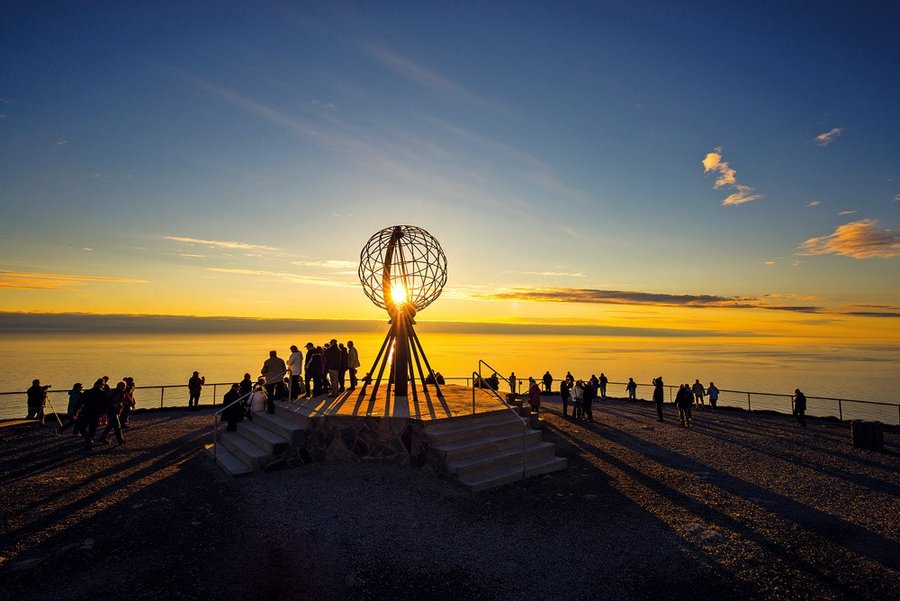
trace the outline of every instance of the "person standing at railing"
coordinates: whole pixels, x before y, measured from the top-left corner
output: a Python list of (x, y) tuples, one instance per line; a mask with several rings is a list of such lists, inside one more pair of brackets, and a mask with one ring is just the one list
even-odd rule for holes
[(601, 400), (606, 400), (606, 393), (608, 381), (609, 381), (605, 373), (601, 372), (599, 379), (599, 391)]
[(287, 367), (290, 372), (290, 386), (291, 390), (290, 395), (292, 401), (301, 396), (302, 390), (301, 381), (304, 361), (303, 356), (295, 344), (290, 347), (291, 352), (287, 362)]
[(515, 395), (517, 392), (517, 380), (515, 372), (511, 372), (510, 376), (508, 377), (508, 381), (510, 388), (510, 392)]
[(580, 379), (575, 382), (576, 383), (572, 389), (573, 415), (576, 419), (580, 419), (584, 417), (583, 407), (584, 382)]
[(338, 377), (340, 370), (340, 350), (336, 339), (331, 339), (325, 351), (325, 360), (328, 376), (329, 390), (329, 396), (336, 397), (338, 393), (339, 387)]
[(637, 385), (633, 378), (629, 376), (629, 380), (627, 384), (625, 389), (628, 394), (628, 401), (636, 401), (636, 395)]
[(717, 402), (719, 395), (719, 391), (715, 384), (711, 381), (706, 391), (711, 408), (714, 412), (716, 410)]
[(807, 405), (807, 400), (804, 394), (799, 389), (795, 389), (793, 399), (793, 413), (799, 423), (803, 428), (807, 428), (805, 417), (805, 413)]
[(350, 386), (350, 390), (354, 390), (357, 385), (357, 369), (361, 366), (358, 353), (358, 350), (355, 346), (352, 340), (347, 342), (348, 362), (347, 366), (349, 371)]
[(26, 419), (38, 419), (43, 426), (44, 423), (44, 408), (47, 397), (47, 391), (52, 385), (41, 385), (40, 379), (34, 379), (31, 387), (26, 390), (28, 411)]
[(319, 356), (316, 348), (310, 341), (304, 346), (307, 349), (305, 361), (305, 391), (304, 398), (308, 398), (312, 395), (317, 393), (318, 386)]
[(338, 345), (340, 353), (339, 372), (339, 385), (338, 392), (344, 392), (345, 388), (345, 378), (349, 362), (349, 354), (348, 350), (343, 343), (339, 343)]
[(284, 375), (287, 370), (284, 360), (277, 356), (277, 350), (270, 350), (269, 357), (264, 363), (260, 372), (265, 378), (265, 388), (269, 399), (275, 399), (275, 388), (281, 382)]
[(188, 406), (189, 410), (196, 410), (198, 407), (203, 385), (205, 384), (205, 376), (200, 376), (198, 371), (194, 371), (188, 382), (189, 396), (189, 402)]
[(552, 394), (552, 390), (553, 378), (548, 369), (542, 377), (542, 381), (544, 386), (544, 392)]
[(703, 386), (699, 381), (699, 379), (695, 379), (695, 382), (692, 387), (691, 390), (698, 407), (703, 405), (703, 399), (706, 393), (706, 392)]
[(655, 404), (659, 422), (663, 422), (663, 405), (665, 396), (664, 391), (664, 384), (661, 376), (654, 379), (652, 382), (654, 386), (653, 396), (653, 400)]
[[(567, 412), (570, 399), (570, 387), (568, 379), (563, 379), (560, 383), (560, 395), (563, 407), (563, 413), (564, 417), (567, 417)], [(574, 415), (574, 409), (573, 411), (573, 417)]]

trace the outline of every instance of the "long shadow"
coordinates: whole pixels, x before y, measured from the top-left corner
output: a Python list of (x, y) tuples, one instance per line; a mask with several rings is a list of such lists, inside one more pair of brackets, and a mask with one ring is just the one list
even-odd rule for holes
[[(812, 444), (807, 441), (795, 440), (781, 435), (778, 442), (787, 444), (794, 447), (798, 447), (804, 450), (813, 451), (828, 455), (838, 456), (854, 463), (869, 467), (886, 471), (892, 474), (895, 470), (894, 467), (861, 455), (848, 453), (834, 448), (824, 447), (818, 445)], [(719, 423), (703, 421), (695, 421), (693, 426), (718, 430), (723, 433), (729, 433), (736, 429), (729, 424), (728, 426)], [(779, 430), (779, 434), (784, 434), (785, 430)], [(886, 452), (885, 457), (892, 455)], [(742, 432), (747, 430), (740, 429)]]
[[(862, 527), (794, 500), (768, 489), (735, 477), (677, 452), (610, 427), (605, 433), (609, 439), (628, 449), (642, 453), (658, 463), (696, 472), (707, 472), (712, 476), (716, 485), (734, 495), (752, 502), (753, 498), (763, 500), (765, 509), (837, 545), (881, 564), (890, 570), (894, 570), (900, 563), (900, 544)], [(578, 445), (600, 458), (609, 462), (665, 496), (679, 502), (693, 511), (703, 514), (718, 514), (720, 523), (784, 555), (791, 555), (797, 560), (813, 567), (802, 559), (756, 533), (747, 526), (646, 475), (594, 445), (580, 441), (561, 431), (562, 435), (577, 441)]]
[[(650, 489), (657, 494), (714, 524), (721, 528), (730, 530), (776, 556), (787, 564), (807, 573), (812, 580), (825, 583), (844, 594), (853, 597), (851, 589), (835, 577), (829, 568), (815, 565), (779, 544), (758, 533), (750, 526), (696, 499), (653, 478), (596, 446), (578, 439), (564, 432), (556, 430), (560, 436), (570, 439), (572, 443), (588, 453), (624, 472), (634, 480)], [(703, 468), (704, 471), (716, 471), (702, 464), (694, 463), (695, 469)], [(666, 462), (661, 465), (672, 465)]]
[(773, 452), (759, 445), (725, 436), (710, 430), (714, 430), (704, 423), (693, 423), (694, 432), (751, 450), (819, 473), (828, 476), (854, 483), (869, 489), (883, 489), (891, 495), (900, 496), (900, 487), (884, 480), (877, 479), (861, 474), (856, 474), (839, 468), (826, 466), (792, 454), (787, 456)]
[[(20, 537), (40, 530), (72, 512), (86, 507), (105, 496), (111, 491), (139, 481), (145, 476), (169, 466), (179, 463), (191, 455), (199, 453), (202, 449), (198, 441), (203, 436), (199, 430), (175, 439), (171, 443), (179, 446), (159, 456), (157, 460), (147, 463), (142, 468), (114, 481), (67, 505), (45, 514), (15, 530), (8, 531), (6, 535)], [(94, 480), (121, 472), (129, 467), (145, 463), (146, 458), (153, 455), (149, 451), (123, 463), (118, 464), (90, 477)], [(60, 491), (41, 500), (41, 504), (45, 504), (47, 500), (57, 498), (82, 486), (84, 482), (77, 482), (66, 491)]]

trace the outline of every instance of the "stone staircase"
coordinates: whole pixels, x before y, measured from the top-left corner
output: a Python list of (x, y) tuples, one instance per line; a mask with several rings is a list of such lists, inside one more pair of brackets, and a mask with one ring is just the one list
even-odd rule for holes
[(238, 423), (236, 432), (219, 431), (217, 448), (211, 443), (206, 445), (205, 450), (210, 457), (215, 456), (216, 463), (227, 473), (233, 476), (239, 476), (261, 472), (283, 459), (290, 451), (303, 445), (308, 425), (305, 417), (276, 403), (276, 414), (254, 413), (252, 421), (243, 421)]
[(425, 426), (426, 436), (431, 446), (429, 462), (436, 468), (472, 491), (484, 490), (538, 475), (565, 469), (567, 465), (567, 459), (555, 457), (555, 445), (542, 441), (540, 430), (532, 430), (517, 416), (507, 409), (463, 418), (430, 422)]
[[(435, 470), (448, 476), (472, 491), (479, 491), (567, 468), (567, 459), (555, 457), (555, 445), (542, 441), (541, 431), (532, 429), (510, 410), (503, 410), (464, 417), (425, 422), (424, 437), (428, 445), (428, 462)], [(227, 474), (238, 476), (263, 472), (291, 457), (295, 458), (306, 443), (310, 425), (308, 418), (301, 413), (298, 407), (276, 402), (275, 414), (255, 413), (252, 421), (239, 422), (236, 432), (219, 431), (217, 448), (212, 444), (206, 445), (206, 451)]]

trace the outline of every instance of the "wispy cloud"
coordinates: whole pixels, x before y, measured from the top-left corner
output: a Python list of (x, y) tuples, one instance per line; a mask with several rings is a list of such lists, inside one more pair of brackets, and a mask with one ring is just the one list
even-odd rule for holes
[(849, 223), (837, 227), (833, 233), (823, 236), (810, 238), (801, 244), (798, 249), (798, 255), (813, 255), (836, 254), (858, 259), (879, 258), (887, 258), (900, 256), (900, 233), (886, 228), (880, 228), (877, 220), (868, 219)]
[(150, 283), (146, 280), (127, 278), (121, 278), (105, 276), (96, 276), (15, 271), (7, 270), (0, 270), (0, 288), (15, 289), (48, 290), (64, 289), (91, 283), (137, 284)]
[(354, 261), (340, 260), (297, 260), (290, 263), (297, 266), (330, 269), (349, 269), (358, 267), (358, 262)]
[(225, 241), (198, 239), (189, 237), (171, 236), (165, 236), (161, 239), (195, 245), (205, 246), (215, 248), (233, 250), (243, 250), (274, 251), (278, 252), (282, 249), (263, 245), (233, 241)]
[(366, 52), (384, 66), (410, 81), (435, 93), (442, 96), (450, 96), (493, 111), (501, 111), (501, 107), (495, 103), (487, 101), (464, 87), (453, 82), (416, 63), (409, 59), (381, 46), (370, 46), (365, 48)]
[(755, 192), (753, 187), (737, 183), (735, 169), (731, 168), (728, 162), (723, 160), (722, 147), (716, 147), (713, 152), (708, 152), (701, 162), (705, 173), (713, 173), (717, 176), (714, 185), (715, 189), (727, 188), (734, 191), (721, 202), (722, 206), (733, 206), (743, 204), (761, 198), (761, 196)]
[(285, 281), (294, 283), (336, 287), (353, 287), (358, 286), (358, 283), (349, 281), (338, 281), (331, 277), (321, 277), (304, 275), (287, 272), (278, 272), (262, 270), (231, 268), (207, 268), (208, 271), (235, 275), (246, 276), (275, 280)]
[(776, 261), (772, 260), (767, 260), (763, 263), (767, 266), (772, 266), (776, 264)]
[(821, 146), (825, 146), (829, 145), (835, 141), (841, 134), (844, 128), (837, 127), (825, 132), (820, 134), (816, 136), (815, 140), (816, 144)]
[(839, 217), (840, 216), (850, 215), (858, 212), (855, 210), (843, 210), (838, 213)]
[(580, 278), (585, 277), (585, 274), (578, 272), (566, 272), (544, 271), (524, 271), (520, 274), (527, 275), (533, 275), (551, 277), (575, 277)]
[(742, 309), (753, 308), (811, 313), (817, 313), (821, 311), (820, 307), (805, 305), (775, 305), (760, 297), (750, 296), (724, 296), (700, 294), (674, 294), (579, 288), (514, 288), (478, 294), (480, 298), (494, 300), (508, 300), (539, 302), (569, 302), (595, 304), (642, 305), (697, 308), (735, 308)]
[(893, 200), (896, 201), (900, 201), (900, 193), (896, 194)]
[(811, 201), (804, 206), (809, 207), (815, 207), (820, 205), (821, 203), (821, 201), (817, 200), (813, 200)]

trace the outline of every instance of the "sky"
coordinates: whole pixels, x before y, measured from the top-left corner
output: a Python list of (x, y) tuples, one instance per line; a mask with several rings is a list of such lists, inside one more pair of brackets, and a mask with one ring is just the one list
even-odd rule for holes
[(317, 319), (383, 319), (385, 314), (366, 299), (357, 276), (360, 252), (371, 235), (394, 224), (412, 224), (431, 232), (447, 256), (448, 278), (442, 295), (418, 316), (421, 321), (572, 325), (896, 343), (900, 338), (900, 87), (896, 36), (900, 7), (896, 2), (590, 2), (586, 3), (476, 2), (154, 2), (14, 2), (5, 6), (0, 29), (0, 311)]

